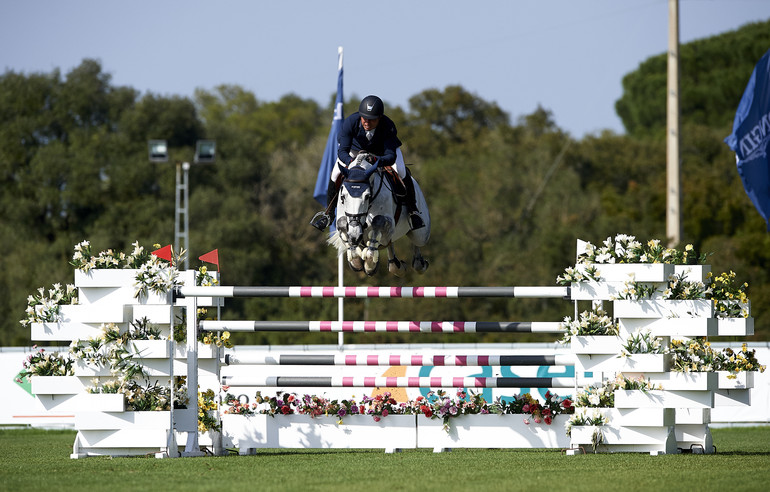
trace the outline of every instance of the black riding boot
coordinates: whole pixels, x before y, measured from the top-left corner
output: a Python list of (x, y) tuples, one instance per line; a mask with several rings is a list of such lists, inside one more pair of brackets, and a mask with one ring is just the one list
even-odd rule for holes
[[(329, 225), (331, 221), (330, 215), (324, 210), (316, 213), (310, 223), (314, 227), (321, 231), (325, 230)], [(329, 209), (328, 205), (336, 198), (338, 187), (336, 182), (330, 180), (327, 187), (327, 210)]]
[(417, 208), (414, 184), (411, 174), (407, 169), (407, 176), (405, 180), (403, 180), (406, 188), (406, 205), (408, 212), (408, 218), (411, 230), (419, 229), (425, 226), (425, 224), (420, 215)]

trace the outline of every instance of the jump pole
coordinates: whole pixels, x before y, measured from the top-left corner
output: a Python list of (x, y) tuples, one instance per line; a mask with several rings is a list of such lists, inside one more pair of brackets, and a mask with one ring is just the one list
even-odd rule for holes
[(226, 320), (222, 321), (204, 320), (199, 323), (201, 331), (220, 331), (243, 332), (271, 331), (312, 332), (356, 332), (431, 333), (563, 333), (565, 330), (560, 322), (490, 322), (486, 321), (476, 322), (441, 321), (344, 321), (340, 322), (328, 321), (250, 321)]
[(574, 356), (570, 354), (536, 355), (420, 355), (380, 354), (290, 354), (267, 355), (247, 354), (242, 355), (232, 354), (225, 354), (225, 365), (307, 365), (340, 366), (378, 366), (461, 367), (492, 366), (570, 366), (574, 364)]
[(266, 377), (246, 376), (222, 376), (222, 386), (241, 387), (356, 387), (373, 388), (377, 387), (396, 388), (420, 388), (424, 387), (445, 388), (573, 388), (575, 384), (575, 378), (522, 377), (438, 377), (434, 376), (420, 377), (354, 376), (336, 376), (326, 377), (304, 376), (270, 376)]
[(570, 299), (569, 287), (539, 287), (407, 287), (345, 286), (237, 286), (182, 286), (174, 290), (175, 296), (180, 298), (191, 297), (224, 297), (228, 298), (245, 297), (297, 297), (320, 298), (463, 298), (467, 297), (510, 298), (553, 298)]

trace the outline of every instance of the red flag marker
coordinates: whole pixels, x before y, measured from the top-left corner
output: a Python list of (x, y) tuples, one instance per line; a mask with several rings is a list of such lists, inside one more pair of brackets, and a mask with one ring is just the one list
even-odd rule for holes
[(151, 254), (161, 259), (167, 260), (173, 264), (172, 248), (171, 244), (164, 247), (154, 251)]
[(200, 256), (199, 259), (204, 262), (211, 263), (215, 265), (219, 268), (218, 249), (215, 249), (205, 254)]

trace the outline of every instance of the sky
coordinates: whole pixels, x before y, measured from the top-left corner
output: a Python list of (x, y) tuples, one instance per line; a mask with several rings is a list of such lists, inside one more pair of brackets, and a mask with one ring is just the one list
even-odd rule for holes
[[(2, 0), (0, 7), (0, 70), (27, 74), (60, 70), (63, 76), (86, 58), (98, 59), (114, 85), (132, 87), (144, 94), (193, 97), (196, 88), (213, 92), (220, 84), (238, 85), (254, 93), (260, 102), (276, 101), (289, 92), (327, 106), (336, 92), (338, 46), (344, 47), (344, 97), (378, 94), (388, 106), (397, 105), (408, 111), (408, 99), (426, 90), (458, 85), (487, 102), (493, 102), (510, 115), (512, 123), (541, 107), (551, 111), (556, 124), (577, 139), (607, 129), (623, 134), (623, 126), (613, 107), (622, 94), (622, 78), (649, 57), (668, 51), (668, 0), (395, 0), (364, 2), (345, 0), (218, 0), (133, 0), (128, 2), (87, 0)], [(770, 19), (770, 0), (679, 0), (680, 43), (732, 31), (746, 24)], [(345, 106), (345, 115), (358, 110)]]

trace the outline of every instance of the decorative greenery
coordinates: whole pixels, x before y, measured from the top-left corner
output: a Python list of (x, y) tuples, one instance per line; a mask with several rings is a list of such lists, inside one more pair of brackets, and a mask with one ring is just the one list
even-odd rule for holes
[(102, 333), (100, 337), (83, 340), (74, 340), (70, 346), (70, 352), (74, 358), (82, 360), (86, 363), (96, 366), (109, 367), (111, 374), (121, 376), (128, 380), (137, 377), (147, 377), (142, 365), (134, 359), (135, 354), (129, 350), (129, 332), (121, 334), (118, 326), (113, 323), (105, 323), (101, 325)]
[(766, 366), (760, 364), (755, 355), (755, 350), (749, 350), (744, 342), (740, 351), (736, 352), (727, 347), (720, 351), (715, 351), (705, 337), (701, 337), (688, 340), (671, 340), (670, 351), (673, 355), (672, 370), (680, 372), (696, 372), (729, 371), (733, 374), (727, 377), (734, 378), (734, 373), (745, 371), (755, 371), (764, 372)]
[(607, 237), (602, 245), (598, 247), (586, 241), (584, 251), (578, 253), (578, 263), (651, 263), (690, 264), (703, 263), (708, 255), (698, 255), (691, 244), (686, 245), (683, 251), (664, 247), (659, 239), (653, 239), (643, 243), (637, 240), (633, 235), (619, 234), (614, 237)]
[(640, 300), (651, 299), (658, 292), (658, 288), (656, 286), (649, 283), (639, 282), (632, 280), (626, 282), (623, 290), (616, 297), (617, 299), (634, 300)]
[[(514, 414), (530, 414), (533, 422), (538, 424), (542, 422), (550, 426), (555, 415), (574, 413), (575, 409), (571, 400), (567, 398), (560, 398), (559, 396), (548, 391), (545, 395), (545, 401), (541, 403), (540, 401), (534, 398), (528, 393), (514, 396), (512, 400), (507, 402), (499, 398), (496, 401), (494, 407), (500, 408), (500, 411), (492, 410), (491, 413)], [(525, 424), (530, 424), (530, 416), (524, 419)]]
[(596, 266), (589, 266), (581, 269), (575, 268), (570, 266), (566, 268), (563, 274), (558, 276), (556, 280), (558, 285), (569, 285), (573, 283), (592, 281), (597, 281), (601, 280), (601, 276), (598, 273)]
[(667, 347), (663, 345), (659, 337), (652, 336), (650, 330), (638, 330), (631, 334), (622, 347), (622, 352), (621, 356), (625, 356), (635, 354), (663, 354), (667, 352)]
[(668, 279), (668, 286), (663, 295), (663, 298), (669, 300), (687, 300), (704, 299), (712, 293), (703, 282), (686, 280), (686, 274), (671, 274)]
[(610, 381), (602, 383), (596, 383), (585, 387), (576, 394), (574, 402), (577, 407), (602, 408), (610, 408), (614, 407), (614, 391), (616, 388), (615, 382)]
[(219, 284), (219, 281), (212, 275), (208, 271), (207, 267), (204, 265), (199, 267), (196, 273), (196, 279), (195, 277), (196, 286), (214, 286)]
[(571, 336), (613, 335), (618, 335), (619, 331), (617, 323), (611, 318), (607, 314), (601, 307), (596, 307), (590, 311), (583, 311), (579, 316), (579, 320), (572, 320), (569, 316), (564, 318), (563, 323), (566, 331), (560, 343), (569, 343)]
[[(136, 269), (149, 262), (153, 261), (153, 256), (150, 251), (145, 250), (136, 240), (132, 245), (133, 249), (131, 253), (127, 254), (123, 252), (116, 252), (111, 249), (100, 252), (96, 255), (93, 254), (90, 242), (86, 240), (74, 246), (75, 251), (69, 264), (86, 273), (92, 269)], [(155, 245), (156, 250), (161, 245)]]
[(47, 291), (42, 287), (38, 288), (37, 294), (29, 295), (27, 299), (27, 307), (25, 311), (25, 318), (19, 322), (25, 327), (31, 323), (56, 322), (60, 320), (60, 307), (63, 305), (78, 305), (77, 290), (73, 284), (67, 284), (63, 289), (61, 284), (56, 283)]
[(20, 383), (31, 376), (68, 376), (74, 374), (73, 367), (74, 360), (68, 356), (64, 356), (59, 353), (45, 353), (45, 349), (41, 348), (38, 349), (36, 344), (32, 347), (34, 352), (27, 356), (23, 363), (23, 367), (17, 376), (15, 380)]
[(749, 300), (746, 291), (748, 287), (748, 283), (738, 284), (735, 279), (736, 275), (733, 271), (728, 272), (724, 272), (717, 276), (713, 276), (710, 271), (708, 274), (711, 290), (708, 298), (713, 300), (715, 307), (715, 313), (716, 317), (721, 318), (748, 317), (749, 313), (745, 306), (748, 304)]
[[(575, 426), (602, 426), (607, 424), (609, 420), (604, 414), (596, 410), (595, 410), (590, 413), (585, 409), (581, 409), (571, 416), (565, 424), (566, 435), (571, 436), (572, 428)], [(603, 442), (603, 434), (600, 429), (595, 429), (592, 436), (592, 443), (593, 451), (595, 452), (598, 445)]]
[(212, 389), (208, 389), (204, 392), (198, 392), (198, 432), (205, 432), (210, 430), (219, 431), (221, 430), (221, 424), (218, 419), (213, 416), (212, 412), (218, 409), (218, 405), (216, 401), (216, 394)]

